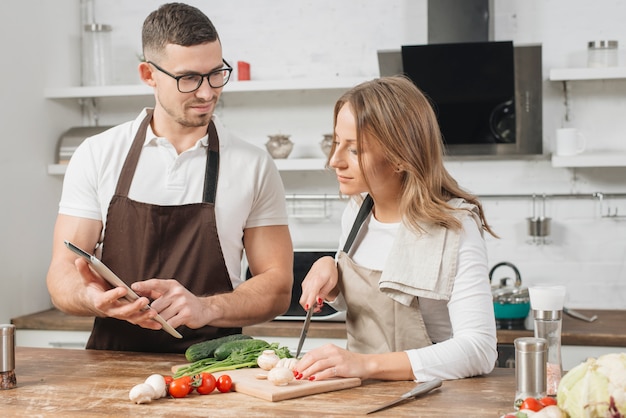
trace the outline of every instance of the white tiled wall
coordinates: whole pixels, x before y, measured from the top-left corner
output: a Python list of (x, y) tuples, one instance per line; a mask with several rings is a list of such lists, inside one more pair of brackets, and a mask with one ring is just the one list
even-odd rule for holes
[[(599, 201), (591, 197), (594, 192), (626, 193), (626, 168), (552, 169), (547, 156), (543, 159), (527, 161), (451, 161), (446, 165), (464, 187), (480, 195), (546, 195), (546, 216), (551, 217), (551, 233), (544, 245), (532, 244), (527, 233), (527, 218), (533, 215), (532, 199), (488, 197), (483, 202), (490, 222), (501, 239), (487, 238), (491, 266), (505, 260), (515, 263), (521, 271), (523, 284), (558, 283), (567, 285), (569, 305), (580, 308), (626, 308), (626, 219), (601, 217)], [(381, 0), (377, 1), (283, 0), (261, 1), (241, 0), (214, 5), (199, 1), (188, 1), (204, 10), (212, 19), (220, 32), (226, 59), (249, 61), (252, 67), (252, 78), (275, 79), (305, 76), (377, 76), (376, 50), (426, 42), (426, 1)], [(586, 41), (597, 39), (615, 39), (626, 46), (626, 2), (602, 0), (591, 3), (584, 0), (495, 0), (495, 40), (512, 40), (516, 43), (542, 43), (543, 52), (544, 84), (544, 146), (546, 154), (551, 153), (554, 129), (563, 126), (576, 126), (587, 135), (589, 149), (626, 150), (626, 80), (570, 83), (570, 120), (565, 120), (562, 83), (547, 81), (550, 68), (586, 65)], [(340, 91), (305, 92), (301, 94), (243, 95), (224, 99), (224, 106), (219, 111), (227, 126), (261, 147), (271, 133), (289, 133), (296, 144), (292, 157), (322, 157), (317, 143), (331, 127), (331, 108)], [(138, 23), (145, 14), (158, 5), (160, 1), (129, 2), (118, 0), (96, 0), (96, 14), (102, 22), (114, 24), (114, 41), (125, 54), (118, 54), (118, 78), (121, 83), (134, 75), (135, 58), (131, 52), (139, 49)], [(342, 202), (331, 201), (329, 217), (291, 220), (292, 235), (297, 246), (335, 245)], [(337, 193), (332, 174), (283, 173), (283, 179), (289, 193)], [(626, 216), (626, 199), (613, 199), (603, 206)], [(554, 198), (550, 196), (578, 194), (581, 198)], [(540, 201), (538, 197), (536, 213), (540, 215)], [(625, 66), (626, 59), (620, 51), (620, 59)]]
[[(11, 317), (50, 307), (45, 282), (54, 220), (62, 181), (47, 175), (45, 167), (54, 160), (55, 142), (63, 131), (81, 122), (74, 103), (44, 100), (44, 88), (80, 84), (80, 0), (25, 0), (2, 4), (0, 34), (9, 40), (18, 32), (20, 42), (5, 44), (8, 61), (21, 64), (1, 67), (0, 89), (8, 99), (0, 103), (0, 119), (3, 129), (2, 143), (7, 150), (0, 165), (0, 187), (13, 199), (0, 208), (0, 220), (3, 232), (0, 243), (0, 322), (8, 322)], [(236, 0), (217, 2), (187, 0), (205, 11), (213, 20), (220, 33), (226, 58), (232, 61), (243, 60), (251, 62), (253, 79), (279, 79), (302, 76), (377, 76), (376, 50), (426, 42), (427, 27), (426, 0)], [(571, 119), (566, 122), (561, 83), (546, 81), (550, 68), (584, 65), (587, 40), (618, 39), (621, 64), (626, 66), (626, 24), (626, 1), (616, 0), (495, 0), (495, 40), (542, 44), (544, 77), (544, 149), (551, 153), (554, 129), (561, 126), (577, 126), (587, 135), (590, 149), (626, 150), (626, 80), (571, 83)], [(536, 246), (526, 243), (525, 218), (532, 213), (529, 200), (486, 199), (484, 203), (491, 222), (502, 238), (488, 241), (491, 264), (507, 259), (519, 265), (525, 283), (551, 280), (567, 283), (572, 307), (625, 308), (626, 274), (624, 266), (626, 239), (623, 220), (601, 219), (593, 200), (549, 200), (548, 211), (553, 227), (550, 245)], [(339, 92), (333, 90), (324, 95), (307, 91), (301, 95), (240, 96), (226, 100), (221, 112), (228, 126), (261, 147), (271, 133), (289, 133), (296, 144), (293, 156), (322, 156), (316, 145), (330, 129), (332, 105)], [(452, 162), (449, 168), (464, 186), (480, 194), (626, 192), (626, 168), (554, 169), (546, 161)], [(137, 56), (140, 52), (141, 22), (163, 0), (94, 0), (97, 21), (113, 25), (115, 83), (137, 83)], [(293, 233), (296, 243), (335, 243), (337, 219), (293, 220)], [(118, 123), (134, 116), (142, 101), (125, 98), (102, 104), (102, 124)], [(289, 190), (336, 191), (332, 179), (292, 172), (284, 178)], [(622, 213), (626, 213), (625, 202), (611, 202)], [(340, 211), (339, 203), (333, 202), (333, 210)]]

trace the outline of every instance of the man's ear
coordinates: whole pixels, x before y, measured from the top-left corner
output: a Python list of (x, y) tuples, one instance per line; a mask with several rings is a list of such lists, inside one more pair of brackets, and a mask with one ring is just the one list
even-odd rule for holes
[(141, 62), (138, 67), (139, 75), (140, 79), (146, 84), (154, 88), (156, 84), (154, 79), (153, 78), (153, 69), (149, 63), (145, 62)]

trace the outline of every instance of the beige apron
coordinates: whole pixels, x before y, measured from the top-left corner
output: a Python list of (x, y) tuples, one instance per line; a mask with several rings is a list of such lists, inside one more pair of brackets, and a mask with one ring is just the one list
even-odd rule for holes
[(418, 298), (414, 298), (410, 306), (406, 306), (393, 300), (379, 290), (379, 282), (381, 271), (368, 269), (355, 264), (348, 255), (349, 250), (352, 245), (360, 227), (371, 211), (373, 204), (371, 197), (367, 196), (360, 209), (344, 247), (338, 257), (339, 287), (348, 307), (346, 315), (347, 341), (348, 350), (360, 353), (378, 353), (395, 352), (424, 347), (432, 344), (424, 323), (419, 306)]

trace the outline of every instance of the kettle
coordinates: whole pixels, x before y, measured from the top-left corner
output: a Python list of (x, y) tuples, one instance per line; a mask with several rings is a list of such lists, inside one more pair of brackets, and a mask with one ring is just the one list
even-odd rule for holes
[[(489, 271), (489, 279), (491, 283), (495, 318), (499, 320), (526, 319), (530, 310), (530, 300), (528, 288), (522, 286), (521, 274), (514, 264), (505, 261), (497, 264)], [(504, 266), (511, 268), (515, 274), (515, 278), (512, 285), (508, 283), (513, 279), (507, 277), (500, 279), (499, 283), (493, 284), (493, 274), (495, 270)]]

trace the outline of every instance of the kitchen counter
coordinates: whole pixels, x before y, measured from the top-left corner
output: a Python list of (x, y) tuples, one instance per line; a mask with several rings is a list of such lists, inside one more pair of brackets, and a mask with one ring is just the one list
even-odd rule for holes
[[(16, 372), (18, 388), (0, 391), (0, 409), (3, 417), (45, 416), (65, 418), (69, 416), (92, 417), (128, 416), (172, 417), (176, 416), (193, 417), (249, 416), (270, 417), (303, 417), (362, 416), (370, 409), (391, 400), (413, 388), (416, 384), (410, 381), (392, 382), (366, 381), (359, 387), (277, 402), (272, 402), (235, 392), (222, 394), (218, 392), (203, 396), (194, 394), (182, 399), (163, 398), (148, 404), (136, 405), (128, 400), (129, 390), (152, 373), (169, 374), (171, 366), (185, 361), (183, 355), (132, 353), (106, 351), (16, 347)], [(421, 417), (461, 416), (466, 417), (496, 417), (511, 411), (515, 392), (515, 378), (513, 369), (496, 369), (490, 375), (453, 381), (444, 381), (442, 387), (429, 394), (377, 413), (372, 416)]]
[[(595, 322), (589, 323), (563, 315), (562, 344), (576, 346), (605, 346), (626, 347), (626, 333), (623, 328), (626, 321), (626, 310), (578, 310), (582, 313), (590, 316), (595, 314), (599, 317)], [(93, 323), (93, 317), (76, 317), (67, 315), (55, 309), (51, 309), (37, 313), (16, 318), (11, 321), (18, 329), (49, 330), (90, 331)], [(302, 326), (302, 321), (272, 321), (252, 326), (244, 327), (243, 332), (248, 335), (257, 336), (282, 337), (298, 337)], [(309, 338), (346, 338), (345, 324), (340, 322), (328, 322), (312, 321), (308, 334)], [(526, 330), (498, 330), (498, 344), (512, 344), (515, 338), (527, 336), (532, 336), (533, 332)]]

